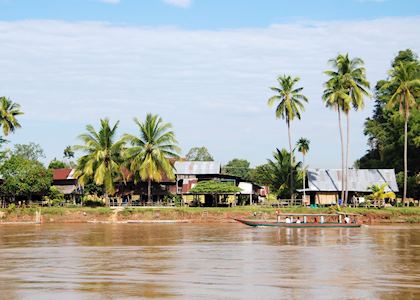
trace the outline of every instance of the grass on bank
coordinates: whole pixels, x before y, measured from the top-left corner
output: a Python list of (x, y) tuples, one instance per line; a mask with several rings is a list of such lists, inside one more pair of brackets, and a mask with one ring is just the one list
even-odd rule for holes
[[(334, 207), (314, 208), (298, 207), (275, 208), (255, 206), (238, 206), (234, 207), (175, 207), (171, 208), (167, 207), (144, 207), (126, 208), (121, 213), (129, 215), (130, 214), (134, 214), (154, 212), (163, 212), (167, 211), (194, 214), (201, 214), (205, 212), (214, 214), (237, 213), (249, 213), (251, 214), (255, 212), (273, 214), (278, 210), (281, 213), (306, 213), (310, 214), (323, 213), (332, 213), (336, 211)], [(0, 209), (0, 211), (7, 213), (13, 213), (21, 215), (28, 214), (34, 214), (37, 210), (41, 209), (42, 214), (61, 215), (68, 213), (74, 213), (79, 212), (89, 214), (101, 214), (105, 215), (114, 213), (112, 209), (108, 207), (98, 207), (94, 208), (88, 207), (37, 207), (32, 207), (21, 208), (17, 207), (12, 207)], [(346, 213), (371, 214), (407, 215), (420, 215), (420, 207), (394, 207), (377, 209), (379, 208), (352, 208), (340, 208), (340, 212)]]

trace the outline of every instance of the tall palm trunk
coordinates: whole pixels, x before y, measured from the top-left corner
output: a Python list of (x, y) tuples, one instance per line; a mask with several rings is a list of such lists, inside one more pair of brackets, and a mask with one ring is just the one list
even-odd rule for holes
[(349, 122), (350, 116), (350, 112), (349, 110), (346, 114), (347, 124), (346, 123), (347, 129), (347, 140), (346, 144), (347, 144), (346, 154), (345, 169), (345, 187), (344, 204), (347, 205), (348, 201), (348, 175), (349, 171), (348, 164), (349, 156), (350, 136), (350, 120)]
[(288, 134), (289, 145), (290, 157), (290, 195), (292, 200), (294, 197), (294, 189), (293, 170), (293, 157), (292, 148), (291, 135), (290, 120), (287, 120)]
[(405, 206), (406, 201), (407, 183), (407, 177), (408, 173), (407, 168), (407, 159), (408, 161), (407, 154), (407, 136), (408, 118), (408, 114), (406, 113), (404, 125), (404, 177), (403, 196), (403, 206)]
[(341, 108), (337, 107), (338, 115), (339, 126), (339, 130), (341, 146), (341, 188), (341, 196), (342, 202), (344, 199), (344, 145), (343, 134), (340, 109)]
[(306, 190), (305, 184), (306, 186), (305, 177), (306, 173), (305, 164), (305, 155), (303, 152), (303, 197), (302, 206), (305, 200), (306, 202), (306, 193), (305, 188)]
[(152, 198), (151, 200), (151, 179), (148, 179), (148, 192), (147, 190), (148, 196), (148, 204), (151, 204), (152, 200), (151, 202)]

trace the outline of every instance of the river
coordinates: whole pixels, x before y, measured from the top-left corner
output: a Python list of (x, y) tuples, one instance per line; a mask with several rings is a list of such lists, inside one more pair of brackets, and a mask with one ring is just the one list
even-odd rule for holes
[(420, 299), (420, 226), (365, 226), (361, 228), (316, 229), (264, 228), (252, 228), (239, 224), (218, 224), (204, 225), (182, 224), (47, 224), (43, 225), (0, 225), (0, 299), (136, 299), (140, 298), (173, 299), (374, 299)]

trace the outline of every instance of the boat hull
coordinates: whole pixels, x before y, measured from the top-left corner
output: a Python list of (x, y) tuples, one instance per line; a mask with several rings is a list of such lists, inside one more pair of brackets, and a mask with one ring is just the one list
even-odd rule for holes
[(275, 227), (298, 228), (356, 228), (361, 226), (361, 224), (353, 223), (347, 224), (349, 223), (291, 223), (277, 222), (259, 221), (255, 221), (239, 219), (235, 219), (235, 221), (239, 222), (246, 225), (254, 227)]

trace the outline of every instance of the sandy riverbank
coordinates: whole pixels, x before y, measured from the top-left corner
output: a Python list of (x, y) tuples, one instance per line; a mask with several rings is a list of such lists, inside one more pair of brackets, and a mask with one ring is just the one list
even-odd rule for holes
[[(328, 213), (332, 212), (331, 208), (320, 208), (316, 209), (304, 208), (283, 208), (277, 209), (273, 208), (251, 207), (220, 208), (191, 208), (187, 207), (177, 208), (128, 208), (121, 210), (115, 210), (103, 207), (97, 208), (78, 207), (74, 208), (50, 207), (41, 208), (41, 223), (88, 223), (101, 222), (112, 223), (132, 221), (159, 221), (178, 221), (196, 223), (223, 223), (234, 222), (233, 218), (262, 219), (275, 219), (277, 210), (282, 213), (306, 213), (304, 214)], [(416, 207), (409, 208), (391, 208), (381, 209), (351, 208), (341, 209), (342, 212), (361, 214), (357, 219), (364, 224), (414, 223), (420, 223), (420, 208)], [(12, 222), (35, 222), (35, 213), (38, 208), (16, 208), (12, 210), (4, 209), (0, 209), (0, 223), (6, 224)]]

